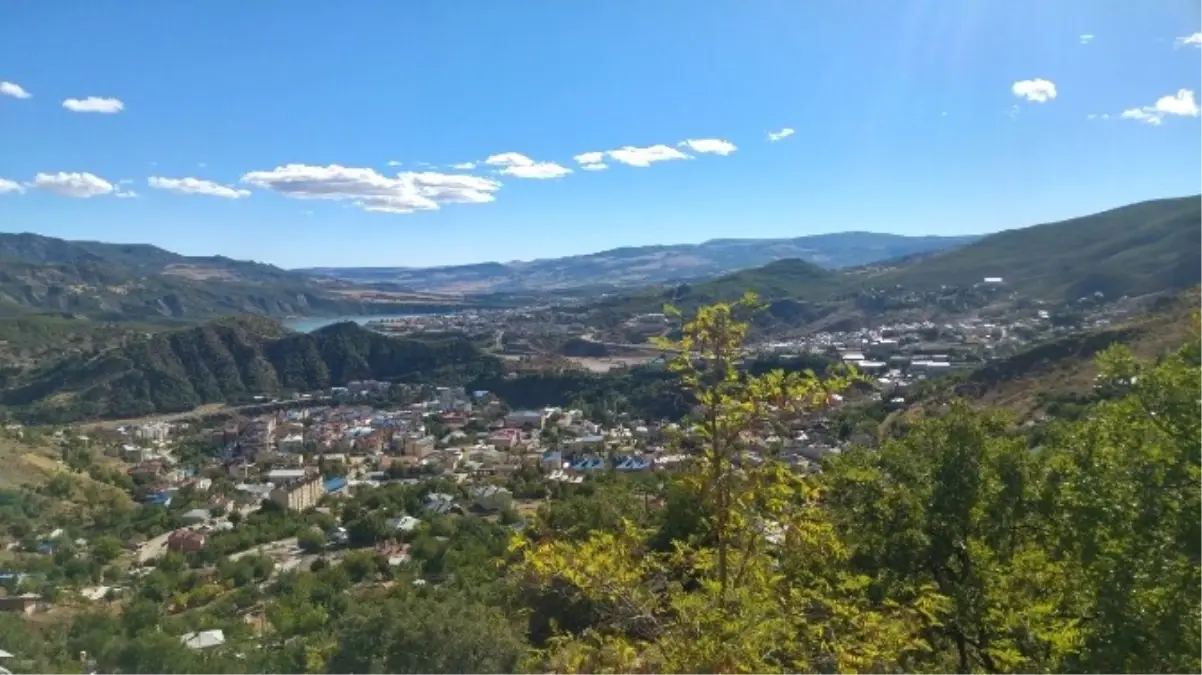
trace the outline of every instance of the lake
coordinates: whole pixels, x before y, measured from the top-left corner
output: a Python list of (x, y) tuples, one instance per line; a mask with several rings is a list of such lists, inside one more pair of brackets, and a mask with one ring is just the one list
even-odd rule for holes
[(332, 317), (294, 317), (283, 320), (282, 324), (288, 329), (300, 332), (311, 332), (320, 328), (337, 323), (352, 321), (362, 325), (370, 321), (410, 317), (415, 315), (411, 313), (408, 314), (349, 315)]

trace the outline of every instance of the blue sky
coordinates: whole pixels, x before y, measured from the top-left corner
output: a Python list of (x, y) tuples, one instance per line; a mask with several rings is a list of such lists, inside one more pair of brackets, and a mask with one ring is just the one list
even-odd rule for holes
[[(358, 1), (208, 0), (43, 3), (25, 0), (0, 7), (0, 218), (4, 229), (73, 238), (152, 243), (187, 254), (222, 254), (286, 265), (431, 265), (558, 256), (626, 245), (691, 242), (720, 237), (784, 237), (852, 229), (917, 234), (977, 233), (1070, 217), (1144, 199), (1196, 193), (1202, 180), (1198, 107), (1202, 23), (1196, 1), (905, 0), (862, 2), (623, 0)], [(773, 142), (768, 134), (795, 130)]]

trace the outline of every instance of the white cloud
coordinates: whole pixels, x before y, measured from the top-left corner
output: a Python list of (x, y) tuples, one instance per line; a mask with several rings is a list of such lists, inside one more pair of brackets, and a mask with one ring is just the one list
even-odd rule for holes
[(532, 166), (536, 161), (520, 153), (512, 152), (494, 154), (486, 158), (484, 163), (493, 166), (509, 167), (512, 166)]
[(32, 97), (30, 93), (18, 84), (6, 81), (0, 81), (0, 95), (7, 96), (19, 99), (28, 99)]
[(659, 144), (654, 146), (642, 147), (626, 146), (606, 153), (610, 158), (621, 163), (636, 167), (647, 167), (656, 162), (675, 160), (691, 159), (691, 156), (669, 146)]
[(1088, 120), (1109, 120), (1111, 116), (1108, 114), (1088, 114), (1087, 117)]
[(1023, 98), (1031, 102), (1043, 103), (1056, 98), (1057, 94), (1056, 88), (1053, 82), (1043, 79), (1036, 79), (1032, 80), (1023, 80), (1014, 82), (1011, 89), (1013, 94), (1018, 97)]
[(1181, 89), (1174, 95), (1164, 96), (1157, 100), (1155, 108), (1158, 112), (1171, 115), (1196, 117), (1200, 114), (1198, 105), (1191, 90)]
[(599, 171), (607, 169), (608, 165), (604, 161), (606, 153), (598, 151), (580, 153), (572, 158), (580, 165), (582, 170), (591, 171)]
[(114, 191), (114, 186), (107, 181), (93, 174), (86, 172), (59, 172), (54, 174), (40, 173), (36, 174), (32, 186), (38, 189), (43, 189), (64, 196), (80, 198), (87, 198), (109, 194)]
[(272, 190), (293, 198), (335, 200), (351, 202), (368, 211), (396, 213), (408, 213), (421, 210), (437, 210), (443, 203), (484, 203), (496, 200), (493, 193), (501, 187), (501, 182), (482, 177), (431, 172), (403, 172), (394, 177), (387, 177), (369, 168), (344, 167), (339, 165), (317, 166), (290, 164), (267, 171), (249, 172), (242, 177), (242, 182), (255, 187)]
[(73, 112), (88, 113), (115, 114), (124, 110), (124, 104), (120, 99), (89, 96), (85, 99), (66, 99), (61, 103), (64, 108)]
[(1174, 43), (1176, 47), (1191, 46), (1198, 48), (1202, 48), (1202, 32), (1197, 32), (1191, 35), (1177, 38)]
[(20, 183), (6, 179), (0, 177), (0, 194), (22, 193), (26, 190)]
[(459, 170), (471, 170), (476, 167), (476, 163), (472, 162), (464, 162), (452, 165), (452, 168)]
[(794, 135), (795, 131), (793, 128), (786, 127), (774, 132), (768, 132), (767, 137), (770, 142), (776, 142)]
[(722, 139), (689, 139), (679, 143), (680, 146), (689, 148), (695, 152), (701, 153), (714, 154), (725, 156), (734, 152), (738, 149), (734, 144)]
[(1161, 125), (1162, 116), (1146, 110), (1147, 109), (1129, 109), (1122, 112), (1120, 116), (1124, 119), (1130, 119), (1147, 123), (1156, 126)]
[(572, 173), (572, 170), (553, 162), (539, 162), (519, 153), (513, 152), (508, 152), (489, 156), (484, 163), (493, 166), (504, 167), (500, 170), (501, 174), (520, 178), (541, 179), (557, 178)]
[(387, 163), (388, 166), (393, 167), (399, 166), (403, 163), (397, 160), (389, 160)]
[(1079, 43), (1083, 45), (1088, 45), (1093, 41), (1095, 36), (1092, 34), (1080, 34), (1079, 37)]
[(168, 178), (155, 176), (148, 179), (149, 186), (153, 188), (183, 194), (191, 194), (209, 196), (230, 199), (237, 199), (246, 197), (250, 195), (249, 190), (230, 187), (212, 181), (190, 177), (180, 178)]
[(1175, 94), (1161, 97), (1153, 105), (1130, 109), (1123, 111), (1120, 116), (1125, 119), (1130, 119), (1146, 123), (1155, 126), (1160, 126), (1165, 116), (1175, 116), (1198, 117), (1200, 112), (1199, 107), (1191, 90), (1181, 89)]
[(114, 192), (114, 196), (118, 198), (135, 198), (139, 195), (137, 193), (130, 190), (119, 190)]

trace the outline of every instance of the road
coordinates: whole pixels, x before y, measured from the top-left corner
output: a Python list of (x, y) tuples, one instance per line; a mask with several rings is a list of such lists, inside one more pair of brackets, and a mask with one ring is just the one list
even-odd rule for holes
[(171, 533), (168, 532), (151, 539), (144, 543), (137, 551), (138, 564), (145, 564), (164, 555), (167, 549), (167, 541)]

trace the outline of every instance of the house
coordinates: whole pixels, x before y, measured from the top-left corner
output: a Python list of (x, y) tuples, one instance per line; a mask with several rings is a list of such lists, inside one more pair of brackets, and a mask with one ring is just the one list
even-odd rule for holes
[(544, 470), (550, 471), (562, 468), (564, 460), (561, 451), (549, 450), (543, 453), (541, 459), (540, 464)]
[(193, 524), (206, 521), (212, 516), (208, 510), (201, 508), (196, 508), (185, 513), (181, 516), (181, 520), (186, 523)]
[(296, 510), (304, 510), (315, 506), (324, 493), (324, 483), (319, 473), (279, 483), (268, 495), (269, 500), (285, 508)]
[(420, 519), (407, 515), (396, 518), (389, 519), (386, 524), (389, 529), (402, 532), (411, 532), (421, 523)]
[(435, 492), (427, 495), (424, 506), (425, 510), (435, 514), (445, 514), (450, 512), (454, 506), (454, 496), (444, 493)]
[(0, 597), (0, 611), (18, 613), (28, 615), (33, 614), (45, 605), (40, 595), (29, 593), (20, 595)]
[(506, 488), (495, 485), (486, 485), (472, 489), (471, 496), (474, 506), (484, 511), (490, 512), (506, 510), (512, 503), (512, 493)]
[(520, 440), (520, 431), (516, 428), (506, 428), (492, 432), (489, 436), (489, 442), (495, 447), (503, 449), (511, 449), (518, 445)]
[(535, 429), (541, 429), (545, 421), (546, 417), (543, 411), (529, 410), (518, 410), (506, 414), (504, 418), (504, 426), (508, 428), (520, 429), (528, 425)]
[(193, 632), (180, 636), (180, 640), (187, 648), (195, 650), (206, 649), (223, 645), (225, 642), (225, 637), (222, 629), (214, 629), (210, 630), (200, 631)]
[(168, 550), (183, 553), (199, 552), (204, 549), (206, 541), (206, 536), (203, 532), (189, 528), (181, 528), (174, 531), (168, 536), (167, 543)]

